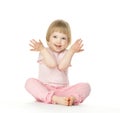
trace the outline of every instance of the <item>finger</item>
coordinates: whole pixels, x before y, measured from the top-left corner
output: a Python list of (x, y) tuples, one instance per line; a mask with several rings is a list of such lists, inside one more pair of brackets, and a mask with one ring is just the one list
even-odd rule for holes
[(37, 40), (36, 42), (33, 38), (30, 42), (34, 44), (38, 43), (37, 42)]
[(78, 43), (81, 44), (82, 42), (81, 38), (80, 40), (79, 38)]
[(76, 40), (78, 41), (82, 41), (82, 39), (80, 38), (78, 39)]
[(39, 38), (39, 42), (42, 43), (40, 39)]
[(35, 45), (35, 42), (32, 40), (30, 40), (30, 43), (34, 45)]
[(83, 40), (80, 39), (76, 40), (75, 44), (81, 45), (82, 41)]
[(80, 52), (84, 51), (84, 49), (80, 49), (76, 52)]
[(83, 47), (82, 49), (83, 45), (82, 43), (81, 45), (79, 45), (78, 49), (79, 47), (79, 51), (84, 51)]
[(42, 44), (41, 40), (39, 40), (39, 44), (43, 46), (43, 42)]
[(30, 49), (30, 51), (35, 51), (35, 49)]
[(34, 48), (34, 45), (30, 44), (29, 45), (29, 46)]
[(84, 47), (83, 46), (83, 44), (79, 45), (80, 48)]
[(84, 49), (80, 49), (80, 51), (84, 51)]

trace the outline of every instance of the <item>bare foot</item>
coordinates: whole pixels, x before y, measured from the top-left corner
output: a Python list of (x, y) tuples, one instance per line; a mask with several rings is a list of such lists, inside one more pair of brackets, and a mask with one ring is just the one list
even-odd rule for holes
[(68, 106), (72, 106), (74, 103), (75, 97), (71, 96), (72, 97), (62, 97), (56, 96), (54, 95), (52, 99), (53, 103), (55, 104), (59, 104)]
[(75, 97), (71, 96), (70, 98), (69, 96), (68, 105), (71, 106), (74, 104)]
[(73, 100), (68, 97), (62, 97), (56, 96), (54, 95), (52, 99), (52, 100), (54, 104), (59, 104), (69, 106), (69, 102), (71, 105), (71, 101), (69, 100)]

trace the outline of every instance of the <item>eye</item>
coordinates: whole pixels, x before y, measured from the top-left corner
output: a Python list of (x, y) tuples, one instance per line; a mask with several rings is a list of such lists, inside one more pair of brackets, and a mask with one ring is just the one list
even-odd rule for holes
[(55, 36), (54, 34), (53, 38), (57, 38), (56, 34)]
[(66, 38), (64, 37), (61, 38), (64, 40), (66, 40)]

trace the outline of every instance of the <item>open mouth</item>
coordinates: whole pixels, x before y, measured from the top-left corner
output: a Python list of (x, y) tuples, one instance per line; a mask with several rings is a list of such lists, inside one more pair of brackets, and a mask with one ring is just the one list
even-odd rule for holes
[(60, 45), (56, 45), (55, 43), (55, 47), (59, 48), (63, 47)]

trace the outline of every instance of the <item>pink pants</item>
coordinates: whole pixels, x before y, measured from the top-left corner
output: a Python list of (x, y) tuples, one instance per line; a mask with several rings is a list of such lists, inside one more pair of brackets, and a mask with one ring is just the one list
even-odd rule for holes
[(33, 78), (29, 78), (26, 82), (25, 87), (28, 92), (38, 101), (46, 103), (52, 104), (52, 97), (53, 95), (66, 97), (73, 96), (76, 98), (75, 103), (74, 101), (74, 105), (79, 105), (77, 104), (82, 103), (89, 94), (90, 92), (90, 85), (87, 83), (79, 83), (75, 85), (71, 86), (63, 87), (57, 87), (46, 85), (42, 83), (37, 79)]

